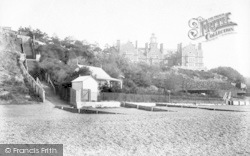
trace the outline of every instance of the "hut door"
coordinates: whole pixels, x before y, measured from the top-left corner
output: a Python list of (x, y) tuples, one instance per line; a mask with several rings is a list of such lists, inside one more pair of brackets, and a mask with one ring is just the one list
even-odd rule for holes
[(82, 89), (81, 100), (82, 101), (91, 101), (90, 90), (91, 89)]

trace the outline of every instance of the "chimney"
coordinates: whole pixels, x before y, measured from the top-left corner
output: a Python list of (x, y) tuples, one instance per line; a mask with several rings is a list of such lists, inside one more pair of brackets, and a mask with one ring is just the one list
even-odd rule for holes
[(148, 50), (148, 43), (145, 43), (145, 50)]
[(182, 43), (179, 43), (177, 46), (177, 52), (180, 53), (181, 56), (179, 61), (178, 61), (181, 66), (186, 66), (186, 57), (183, 55), (182, 50)]
[(198, 50), (201, 50), (202, 48), (202, 44), (200, 43), (198, 43)]
[(147, 57), (148, 49), (148, 43), (145, 43), (145, 51)]
[(117, 49), (119, 53), (120, 51), (120, 40), (117, 40)]
[(139, 42), (135, 41), (135, 49), (139, 48), (138, 47), (138, 43)]
[(180, 52), (181, 54), (182, 50), (182, 43), (179, 43), (177, 46), (177, 52)]
[(160, 52), (163, 53), (163, 43), (161, 43), (160, 46)]

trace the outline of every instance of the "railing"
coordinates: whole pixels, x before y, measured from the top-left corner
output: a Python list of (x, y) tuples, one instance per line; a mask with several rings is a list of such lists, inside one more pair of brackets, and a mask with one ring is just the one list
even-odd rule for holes
[(42, 87), (42, 83), (40, 81), (38, 77), (36, 79), (37, 84)]
[(4, 40), (6, 45), (4, 46), (10, 46), (8, 47), (12, 50), (14, 50), (19, 54), (18, 63), (20, 67), (21, 71), (28, 82), (28, 83), (37, 96), (41, 98), (42, 102), (46, 101), (45, 100), (45, 92), (43, 88), (39, 79), (37, 79), (37, 81), (29, 74), (27, 69), (25, 68), (24, 63), (26, 63), (26, 57), (25, 53), (22, 53), (22, 49), (19, 47), (21, 49), (16, 49), (19, 44), (15, 43), (18, 39), (16, 35), (6, 33), (2, 34), (0, 32), (0, 37), (3, 37), (3, 41)]
[(54, 93), (56, 93), (56, 89), (52, 81), (51, 80), (50, 75), (47, 73), (45, 73), (45, 79), (48, 84), (50, 84), (53, 89)]
[(41, 98), (42, 102), (46, 101), (45, 100), (45, 92), (43, 88), (39, 79), (37, 77), (37, 81), (29, 74), (27, 70), (24, 66), (23, 64), (25, 60), (25, 54), (21, 54), (20, 52), (20, 56), (18, 61), (20, 66), (20, 68), (23, 74), (27, 80), (29, 84), (32, 88), (32, 89), (35, 93), (35, 94)]

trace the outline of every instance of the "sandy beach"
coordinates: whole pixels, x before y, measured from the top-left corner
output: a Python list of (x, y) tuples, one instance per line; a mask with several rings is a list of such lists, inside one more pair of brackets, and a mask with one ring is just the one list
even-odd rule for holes
[(39, 143), (43, 144), (50, 143), (62, 143), (64, 147), (64, 156), (101, 155), (182, 155), (250, 155), (250, 112), (226, 112), (192, 109), (174, 108), (178, 112), (150, 112), (131, 109), (126, 109), (126, 111), (135, 112), (128, 115), (118, 114), (114, 115), (108, 114), (83, 114), (71, 113), (63, 110), (57, 109), (50, 103), (27, 105), (0, 105), (0, 143)]

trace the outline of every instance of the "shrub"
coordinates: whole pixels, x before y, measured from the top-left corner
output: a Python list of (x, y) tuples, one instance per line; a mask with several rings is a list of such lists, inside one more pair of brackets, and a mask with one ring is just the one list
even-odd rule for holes
[(3, 100), (8, 101), (13, 99), (14, 97), (11, 93), (7, 93), (9, 94), (0, 95), (0, 99)]

